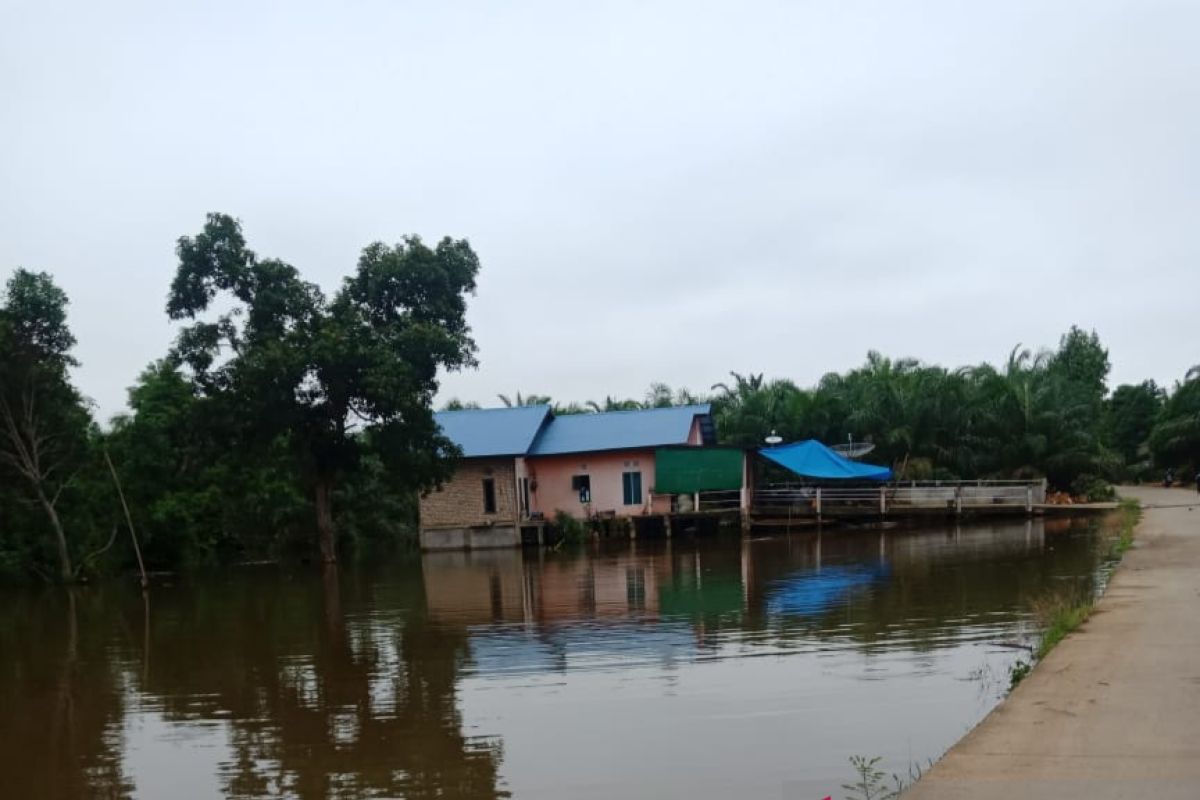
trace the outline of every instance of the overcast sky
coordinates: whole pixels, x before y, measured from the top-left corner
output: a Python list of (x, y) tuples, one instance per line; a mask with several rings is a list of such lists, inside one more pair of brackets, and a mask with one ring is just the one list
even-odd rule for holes
[(104, 417), (123, 408), (126, 389), (145, 365), (164, 354), (174, 334), (163, 310), (178, 236), (198, 232), (209, 210), (236, 215), (258, 254), (285, 259), (331, 292), (367, 243), (412, 234), (469, 238), (484, 264), (469, 312), (482, 366), (445, 379), (441, 395), (494, 404), (496, 393), (538, 392), (563, 400), (643, 395), (651, 380), (703, 391), (733, 368), (813, 384), (824, 372), (857, 366), (868, 349), (952, 365), (1003, 360), (1014, 345), (1053, 346), (1071, 323), (1097, 330), (1110, 350), (1114, 381), (1175, 380), (1200, 357), (1200, 2), (853, 2), (398, 2), (74, 2), (0, 0), (0, 271), (19, 266), (52, 272), (71, 297), (81, 387)]

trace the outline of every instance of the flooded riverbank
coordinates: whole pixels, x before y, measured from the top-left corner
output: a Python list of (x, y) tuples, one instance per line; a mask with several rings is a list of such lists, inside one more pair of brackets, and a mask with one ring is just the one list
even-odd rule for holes
[(1103, 576), (1104, 543), (1095, 522), (1031, 520), (930, 530), (818, 532), (695, 542), (629, 543), (580, 552), (494, 551), (431, 554), (411, 561), (329, 573), (261, 567), (180, 579), (143, 597), (131, 587), (5, 592), (0, 618), (0, 761), (12, 796), (497, 798), (688, 797), (822, 797), (849, 778), (849, 755), (882, 755), (890, 772), (937, 757), (989, 711), (1007, 688), (1009, 669), (1033, 634), (1029, 600), (1070, 583), (1092, 588)]

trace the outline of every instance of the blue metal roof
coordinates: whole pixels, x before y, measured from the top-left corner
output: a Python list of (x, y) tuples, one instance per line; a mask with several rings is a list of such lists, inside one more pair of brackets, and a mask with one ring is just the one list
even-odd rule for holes
[(460, 447), (465, 457), (488, 457), (524, 455), (529, 450), (550, 414), (550, 407), (546, 405), (507, 408), (475, 409), (437, 412), (434, 416), (444, 435)]
[(709, 404), (687, 406), (599, 413), (556, 416), (544, 429), (529, 452), (530, 455), (552, 455), (585, 452), (654, 447), (669, 445), (686, 444), (695, 417), (710, 415)]

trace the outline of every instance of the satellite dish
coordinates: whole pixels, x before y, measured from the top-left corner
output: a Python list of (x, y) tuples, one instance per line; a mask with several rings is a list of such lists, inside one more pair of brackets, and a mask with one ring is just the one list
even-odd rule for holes
[(834, 445), (830, 449), (842, 456), (846, 458), (853, 459), (866, 455), (875, 449), (875, 443), (860, 442), (858, 443), (853, 443)]

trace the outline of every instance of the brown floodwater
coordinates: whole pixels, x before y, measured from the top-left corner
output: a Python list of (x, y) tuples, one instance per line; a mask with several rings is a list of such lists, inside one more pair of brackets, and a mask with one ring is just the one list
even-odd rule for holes
[(0, 798), (261, 798), (823, 798), (850, 780), (849, 755), (881, 756), (884, 769), (902, 774), (937, 757), (986, 714), (1006, 692), (1009, 669), (1037, 634), (1028, 609), (1033, 598), (1072, 587), (1094, 592), (1105, 577), (1106, 532), (1097, 523), (1021, 521), (941, 529), (832, 531), (601, 546), (582, 552), (497, 551), (438, 554), (333, 573), (259, 566), (180, 578), (144, 596), (125, 584), (2, 592), (0, 601)]

